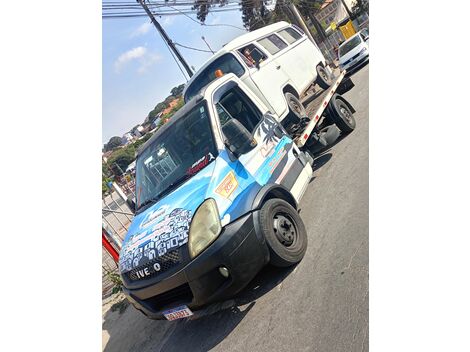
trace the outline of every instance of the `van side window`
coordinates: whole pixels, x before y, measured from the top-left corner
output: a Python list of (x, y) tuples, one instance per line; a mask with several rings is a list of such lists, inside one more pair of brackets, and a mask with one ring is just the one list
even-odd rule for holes
[(300, 39), (302, 36), (292, 28), (286, 28), (282, 30), (277, 33), (289, 44), (291, 44)]
[(261, 119), (261, 112), (256, 107), (238, 87), (234, 87), (224, 94), (216, 105), (216, 108), (222, 128), (228, 120), (233, 118), (238, 120), (251, 134)]
[(287, 47), (287, 44), (283, 41), (282, 41), (277, 35), (273, 34), (267, 37), (257, 41), (273, 55), (275, 54), (281, 50)]
[(299, 27), (297, 25), (293, 24), (292, 27), (298, 32), (302, 35), (303, 35), (305, 34), (303, 30)]
[(257, 63), (261, 63), (262, 61), (266, 60), (267, 56), (253, 44), (250, 44), (246, 46), (238, 50), (238, 51), (245, 62), (249, 67), (254, 67)]

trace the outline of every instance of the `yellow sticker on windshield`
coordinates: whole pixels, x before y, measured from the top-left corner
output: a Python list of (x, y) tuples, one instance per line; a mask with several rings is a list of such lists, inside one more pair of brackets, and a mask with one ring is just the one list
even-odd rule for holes
[(234, 174), (232, 170), (229, 173), (222, 181), (217, 187), (215, 191), (216, 193), (225, 198), (228, 198), (234, 191), (237, 187), (238, 183)]

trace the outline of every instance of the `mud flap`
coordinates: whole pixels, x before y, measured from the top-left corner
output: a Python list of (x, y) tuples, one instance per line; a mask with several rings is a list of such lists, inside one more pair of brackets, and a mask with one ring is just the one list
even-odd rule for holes
[(312, 134), (307, 143), (312, 153), (316, 153), (320, 151), (324, 148), (333, 144), (340, 136), (340, 132), (339, 128), (335, 125), (331, 125), (324, 128), (318, 133), (312, 133)]

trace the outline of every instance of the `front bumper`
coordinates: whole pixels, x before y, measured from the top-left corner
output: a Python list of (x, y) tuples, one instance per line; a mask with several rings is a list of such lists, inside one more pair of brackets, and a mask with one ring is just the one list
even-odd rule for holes
[[(225, 226), (218, 238), (205, 250), (182, 269), (166, 279), (141, 289), (131, 289), (123, 288), (124, 293), (136, 308), (152, 319), (162, 319), (164, 310), (170, 309), (182, 305), (186, 305), (193, 310), (197, 310), (208, 304), (230, 298), (246, 286), (269, 260), (269, 252), (264, 239), (257, 227), (258, 212), (255, 211)], [(219, 274), (219, 266), (225, 266), (230, 272), (228, 279)]]
[(346, 70), (346, 76), (348, 76), (355, 72), (369, 61), (369, 56), (368, 52), (352, 62), (342, 66), (341, 67)]

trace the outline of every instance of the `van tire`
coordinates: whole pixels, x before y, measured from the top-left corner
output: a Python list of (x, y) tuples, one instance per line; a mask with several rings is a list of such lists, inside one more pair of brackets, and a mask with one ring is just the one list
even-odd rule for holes
[(317, 73), (316, 83), (323, 89), (327, 89), (331, 86), (332, 82), (329, 74), (326, 69), (322, 66), (321, 65), (317, 65), (316, 69)]
[(295, 123), (298, 123), (302, 118), (307, 116), (307, 113), (305, 108), (298, 98), (293, 94), (288, 92), (287, 91), (284, 95), (289, 109), (289, 112), (287, 116), (289, 120)]
[(307, 247), (307, 234), (304, 223), (296, 210), (287, 202), (278, 198), (274, 198), (268, 200), (262, 207), (260, 211), (260, 226), (270, 252), (270, 262), (273, 266), (282, 267), (287, 267), (295, 264), (301, 261), (305, 254)]
[(356, 123), (354, 118), (353, 113), (346, 102), (339, 96), (335, 95), (330, 102), (331, 106), (331, 114), (329, 114), (338, 128), (340, 129), (342, 133), (346, 134), (351, 132), (356, 128)]

